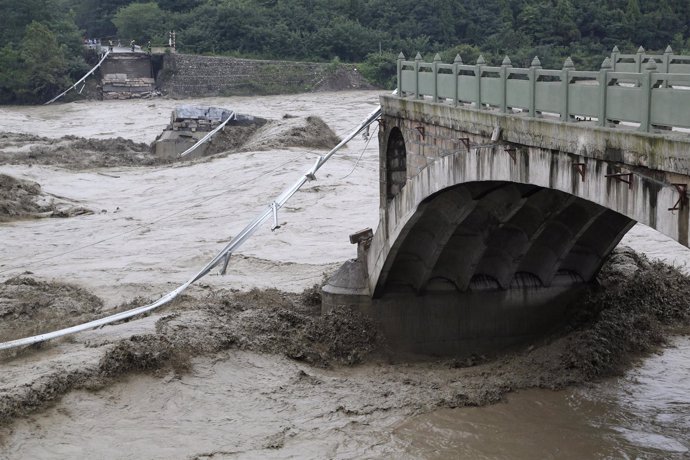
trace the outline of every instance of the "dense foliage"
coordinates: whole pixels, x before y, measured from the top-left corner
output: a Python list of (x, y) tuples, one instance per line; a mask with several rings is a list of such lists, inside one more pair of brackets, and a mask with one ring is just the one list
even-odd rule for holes
[(51, 96), (68, 86), (72, 77), (84, 73), (88, 68), (84, 61), (81, 34), (75, 22), (74, 16), (66, 6), (57, 0), (23, 0), (19, 2), (12, 0), (0, 0), (0, 10), (3, 20), (3, 25), (0, 30), (0, 73), (0, 102), (5, 103), (30, 102), (44, 102)]
[[(437, 51), (449, 62), (459, 51), (465, 62), (473, 62), (481, 52), (489, 63), (498, 63), (507, 53), (515, 66), (527, 66), (534, 55), (538, 55), (545, 67), (560, 68), (565, 57), (572, 56), (578, 69), (597, 68), (615, 44), (623, 51), (633, 52), (640, 45), (650, 50), (663, 50), (669, 43), (676, 52), (690, 52), (690, 2), (685, 0), (476, 0), (146, 0), (135, 2), (124, 0), (26, 0), (20, 3), (8, 0), (0, 0), (0, 9), (11, 25), (0, 31), (1, 43), (10, 43), (0, 50), (0, 99), (5, 100), (18, 87), (44, 91), (62, 77), (40, 82), (38, 87), (24, 84), (21, 63), (30, 58), (23, 52), (27, 29), (34, 20), (48, 29), (35, 30), (47, 44), (54, 37), (68, 68), (74, 70), (78, 54), (71, 44), (78, 26), (86, 37), (133, 39), (140, 43), (150, 40), (156, 45), (168, 43), (168, 31), (175, 29), (178, 49), (183, 52), (226, 54), (248, 57), (331, 61), (335, 58), (345, 62), (363, 62), (362, 72), (382, 84), (392, 84), (392, 61), (401, 51), (409, 56), (420, 52), (427, 60)], [(51, 64), (57, 71), (65, 66), (57, 59)]]

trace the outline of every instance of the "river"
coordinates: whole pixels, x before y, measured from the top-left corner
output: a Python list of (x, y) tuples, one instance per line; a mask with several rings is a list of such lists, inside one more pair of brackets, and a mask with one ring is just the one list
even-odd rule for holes
[[(429, 458), (514, 459), (551, 458), (690, 458), (690, 337), (675, 337), (661, 353), (646, 358), (623, 376), (560, 391), (533, 389), (510, 393), (502, 402), (482, 407), (446, 408), (434, 396), (455, 378), (442, 365), (372, 362), (353, 367), (315, 368), (278, 356), (235, 350), (194, 358), (190, 373), (163, 372), (155, 375), (131, 375), (102, 389), (72, 391), (46, 410), (18, 420), (0, 433), (0, 459), (37, 458)], [(267, 199), (313, 162), (314, 152), (289, 150), (250, 153), (184, 168), (123, 168), (103, 177), (92, 171), (72, 171), (25, 165), (0, 167), (0, 171), (39, 181), (47, 191), (111, 210), (126, 203), (127, 221), (111, 212), (107, 216), (58, 222), (34, 221), (3, 227), (3, 251), (15, 260), (40, 260), (118, 226), (143, 221), (148, 227), (125, 245), (108, 244), (103, 253), (80, 252), (30, 266), (37, 276), (75, 282), (104, 297), (128, 298), (169, 288), (171, 282), (183, 280), (219, 242), (201, 236), (230, 218), (238, 229), (257, 212), (256, 195)], [(290, 223), (277, 233), (260, 232), (228, 279), (214, 276), (206, 281), (210, 287), (231, 284), (240, 288), (272, 286), (297, 291), (319, 280), (322, 272), (355, 255), (346, 233), (376, 224), (378, 196), (377, 147), (358, 138), (341, 159), (323, 173), (321, 189), (334, 195), (303, 193), (286, 213)], [(45, 107), (0, 107), (4, 131), (34, 133), (50, 137), (73, 135), (102, 138), (121, 136), (148, 143), (161, 131), (175, 100), (87, 102)], [(198, 101), (276, 119), (285, 114), (318, 114), (341, 135), (371, 111), (377, 92), (359, 92), (260, 98), (215, 98)], [(243, 187), (242, 196), (189, 207), (186, 190), (211, 171), (218, 180), (233, 167), (262, 177), (262, 182)], [(689, 271), (690, 250), (639, 224), (623, 240), (625, 245)], [(187, 205), (179, 227), (157, 219)], [(202, 192), (210, 197), (229, 184), (208, 182)], [(276, 160), (287, 157), (296, 159), (279, 174), (274, 172)], [(179, 242), (173, 259), (165, 258), (172, 239)], [(239, 210), (235, 215), (222, 211), (229, 205)], [(147, 200), (158, 203), (156, 207), (136, 205)], [(25, 244), (27, 234), (32, 235), (32, 245)], [(270, 169), (261, 162), (274, 161)], [(26, 373), (33, 369), (28, 359)]]
[(414, 458), (529, 459), (539, 458), (568, 459), (589, 459), (687, 458), (690, 447), (690, 366), (690, 338), (674, 338), (671, 346), (658, 355), (646, 359), (639, 368), (629, 371), (625, 376), (582, 387), (560, 391), (528, 390), (509, 395), (506, 402), (478, 408), (444, 409), (413, 417), (399, 424), (394, 431), (395, 442), (402, 451)]

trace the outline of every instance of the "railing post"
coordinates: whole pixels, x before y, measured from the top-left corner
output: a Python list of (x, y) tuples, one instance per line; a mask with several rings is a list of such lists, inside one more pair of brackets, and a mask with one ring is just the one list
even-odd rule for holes
[(434, 82), (433, 85), (433, 102), (436, 103), (438, 102), (438, 66), (441, 61), (440, 54), (437, 53), (434, 57), (432, 65), (433, 77)]
[(480, 55), (477, 60), (475, 73), (476, 79), (476, 109), (482, 109), (481, 96), (481, 84), (482, 66), (486, 64), (486, 62), (483, 56), (484, 55)]
[(599, 112), (598, 119), (598, 126), (606, 127), (607, 113), (607, 101), (608, 73), (612, 68), (609, 58), (605, 58), (601, 65), (601, 68), (598, 76), (598, 80), (600, 92)]
[(508, 69), (512, 67), (511, 59), (506, 55), (503, 60), (501, 66), (500, 72), (501, 84), (501, 113), (507, 113), (507, 79)]
[(575, 69), (572, 59), (569, 56), (565, 61), (561, 73), (561, 108), (560, 119), (565, 122), (570, 121), (569, 110), (569, 75), (570, 71), (574, 71)]
[(453, 64), (453, 68), (454, 80), (453, 78), (454, 86), (454, 106), (458, 106), (459, 102), (458, 100), (459, 96), (458, 87), (458, 82), (459, 66), (463, 64), (461, 56), (457, 53)]
[(636, 72), (638, 73), (642, 73), (642, 65), (644, 57), (645, 51), (645, 49), (641, 46), (640, 46), (637, 51), (635, 59), (636, 67)]
[[(674, 53), (670, 45), (668, 45), (665, 50), (662, 57), (662, 73), (670, 73), (671, 55)], [(663, 81), (662, 87), (667, 88), (668, 86), (668, 78)]]
[(419, 77), (420, 63), (422, 59), (421, 54), (420, 55), (419, 51), (415, 57), (415, 99), (420, 99), (419, 84)]
[(662, 57), (662, 64), (663, 62), (662, 71), (664, 73), (670, 73), (670, 68), (671, 56), (673, 53), (673, 51), (670, 45), (668, 45), (665, 50)]
[(649, 132), (651, 123), (651, 100), (653, 80), (653, 74), (657, 67), (654, 59), (650, 59), (645, 68), (645, 70), (642, 75), (642, 106), (641, 121), (639, 130), (645, 132)]
[(402, 68), (403, 64), (402, 64), (405, 58), (404, 54), (401, 51), (400, 53), (397, 60), (397, 78), (398, 96), (400, 97), (404, 97), (404, 91), (402, 87)]
[(618, 61), (618, 56), (620, 52), (617, 46), (614, 46), (611, 55), (612, 71), (616, 72), (616, 68)]
[(530, 67), (528, 71), (529, 79), (529, 117), (536, 117), (536, 88), (537, 70), (541, 68), (541, 63), (537, 56), (535, 56), (531, 63)]

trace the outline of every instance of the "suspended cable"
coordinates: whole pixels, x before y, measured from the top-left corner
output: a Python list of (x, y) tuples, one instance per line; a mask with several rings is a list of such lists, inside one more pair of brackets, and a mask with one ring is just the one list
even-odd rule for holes
[(354, 172), (362, 158), (369, 144), (371, 139), (373, 136), (369, 135), (365, 144), (358, 158), (355, 163), (355, 164), (348, 174), (338, 179), (341, 180), (345, 179), (348, 177)]

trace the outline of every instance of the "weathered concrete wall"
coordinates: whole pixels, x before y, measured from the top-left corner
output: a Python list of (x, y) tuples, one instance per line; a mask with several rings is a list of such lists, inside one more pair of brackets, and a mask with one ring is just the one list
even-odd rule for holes
[(155, 84), (151, 59), (149, 55), (141, 53), (111, 53), (103, 63), (100, 69), (101, 79), (101, 97), (104, 99), (127, 99), (141, 97), (150, 93), (155, 90)]
[[(561, 191), (609, 209), (656, 229), (684, 245), (688, 245), (688, 226), (690, 219), (687, 204), (681, 211), (668, 211), (679, 200), (679, 193), (670, 183), (688, 183), (690, 142), (686, 139), (672, 140), (655, 135), (648, 135), (603, 128), (581, 127), (543, 120), (527, 119), (474, 110), (388, 97), (382, 97), (385, 130), (380, 133), (381, 168), (385, 170), (387, 163), (389, 133), (400, 130), (405, 138), (408, 182), (391, 201), (384, 192), (388, 174), (382, 170), (380, 222), (369, 253), (367, 264), (371, 290), (375, 291), (385, 264), (391, 262), (390, 253), (409, 224), (413, 224), (420, 204), (429, 197), (457, 184), (494, 181), (528, 184)], [(630, 185), (606, 175), (633, 172)], [(501, 128), (501, 139), (494, 142), (490, 138), (497, 126)], [(474, 146), (469, 153), (460, 137), (467, 137)]]
[(131, 78), (153, 78), (151, 60), (149, 55), (141, 53), (111, 53), (101, 66), (100, 71), (103, 75), (112, 74), (125, 74)]
[[(688, 242), (688, 212), (669, 212), (680, 196), (672, 183), (688, 183), (690, 179), (690, 139), (685, 135), (673, 137), (616, 129), (611, 129), (523, 117), (503, 115), (497, 113), (385, 96), (381, 98), (386, 128), (379, 137), (381, 164), (385, 168), (387, 136), (396, 126), (403, 134), (407, 151), (408, 181), (421, 180), (416, 177), (429, 166), (434, 167), (423, 173), (429, 182), (421, 187), (412, 186), (414, 196), (422, 199), (448, 186), (469, 181), (501, 180), (537, 185), (563, 191), (614, 210), (652, 227), (687, 246)], [(605, 175), (633, 172), (631, 186)], [(488, 145), (469, 154), (460, 137), (468, 137), (472, 145)], [(492, 142), (490, 138), (497, 127), (501, 129), (499, 141)], [(413, 198), (404, 208), (416, 209), (419, 202)], [(577, 164), (585, 163), (584, 180), (580, 175)], [(381, 211), (389, 207), (382, 193)], [(514, 160), (505, 149), (516, 148)], [(387, 179), (383, 170), (380, 178)]]
[(187, 97), (243, 95), (258, 94), (274, 94), (311, 91), (321, 88), (328, 91), (330, 81), (335, 79), (340, 81), (340, 85), (354, 89), (368, 87), (351, 65), (342, 65), (335, 67), (329, 64), (286, 61), (274, 61), (241, 59), (229, 57), (207, 56), (180, 54), (168, 54), (164, 56), (162, 68), (157, 77), (158, 88), (166, 95), (182, 98)]
[[(403, 134), (410, 150), (416, 145), (420, 146), (419, 154), (423, 156), (430, 152), (433, 157), (435, 150), (441, 156), (458, 150), (457, 138), (467, 134), (483, 141), (490, 139), (495, 127), (501, 127), (501, 141), (522, 146), (539, 148), (548, 151), (556, 151), (633, 166), (639, 166), (654, 170), (662, 171), (666, 174), (675, 173), (685, 176), (690, 175), (690, 140), (687, 134), (667, 132), (660, 134), (642, 133), (632, 129), (595, 127), (591, 122), (565, 123), (553, 120), (506, 114), (444, 104), (436, 104), (423, 100), (382, 96), (381, 101), (384, 114), (396, 120), (405, 120), (407, 129)], [(423, 125), (427, 131), (426, 142), (417, 142), (420, 134), (414, 127)], [(418, 136), (410, 136), (416, 132)]]

